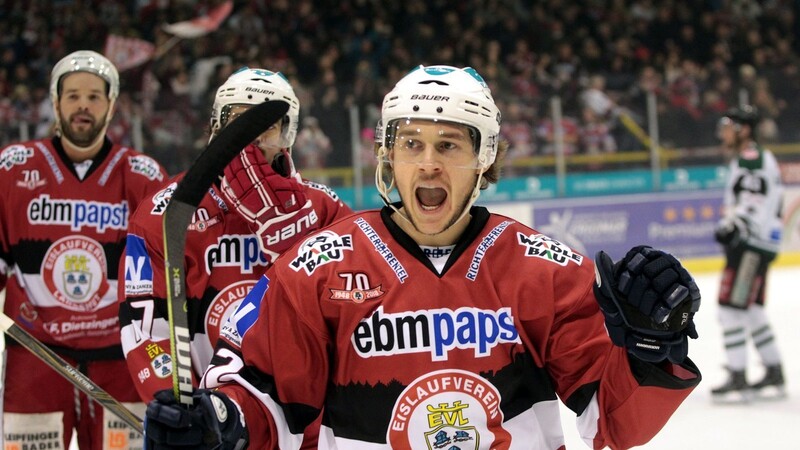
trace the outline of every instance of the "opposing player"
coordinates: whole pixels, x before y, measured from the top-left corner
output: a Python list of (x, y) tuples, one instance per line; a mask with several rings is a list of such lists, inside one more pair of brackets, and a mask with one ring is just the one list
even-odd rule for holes
[[(211, 138), (250, 106), (269, 100), (283, 100), (291, 105), (288, 114), (250, 145), (226, 168), (223, 181), (211, 188), (199, 204), (187, 233), (185, 252), (187, 310), (192, 338), (191, 356), (197, 382), (209, 363), (221, 329), (227, 318), (271, 263), (283, 250), (309, 232), (352, 212), (327, 186), (302, 180), (292, 164), (291, 150), (298, 127), (299, 104), (292, 88), (282, 74), (263, 69), (243, 68), (233, 74), (217, 90), (210, 123)], [(131, 374), (143, 399), (151, 400), (156, 392), (172, 386), (172, 359), (170, 353), (162, 222), (164, 210), (180, 178), (177, 177), (138, 209), (132, 218), (127, 243), (126, 263), (119, 274), (125, 281), (120, 294), (126, 298), (120, 309), (123, 346)]]
[[(729, 375), (726, 383), (712, 390), (713, 400), (723, 402), (737, 402), (748, 401), (754, 396), (758, 398), (780, 398), (786, 395), (780, 354), (775, 337), (764, 309), (768, 268), (779, 252), (782, 226), (781, 211), (783, 190), (779, 167), (773, 154), (755, 141), (759, 114), (752, 106), (732, 109), (720, 119), (718, 136), (724, 146), (735, 153), (729, 165), (729, 175), (724, 195), (723, 216), (715, 232), (715, 238), (723, 247), (726, 259), (719, 295), (719, 320), (722, 327)], [(765, 368), (764, 378), (752, 384), (748, 384), (746, 377), (748, 339), (752, 341)]]
[[(94, 51), (77, 51), (60, 60), (51, 71), (50, 92), (56, 119), (54, 137), (11, 145), (0, 152), (0, 287), (6, 287), (5, 313), (72, 364), (119, 401), (143, 414), (144, 407), (128, 374), (121, 347), (118, 321), (117, 272), (124, 247), (130, 212), (166, 179), (166, 173), (153, 158), (113, 143), (105, 136), (119, 92), (119, 74), (109, 60)], [(67, 448), (75, 429), (80, 449), (141, 447), (141, 436), (130, 432), (125, 425), (10, 338), (7, 343), (3, 401), (5, 448)]]
[[(594, 447), (626, 448), (648, 442), (701, 379), (697, 368), (687, 357), (687, 337), (696, 337), (692, 319), (701, 299), (695, 282), (674, 257), (648, 247), (635, 247), (616, 265), (601, 251), (596, 282), (594, 265), (582, 255), (524, 225), (474, 205), (481, 189), (497, 181), (506, 145), (499, 144), (500, 113), (484, 80), (472, 68), (421, 66), (399, 81), (383, 101), (377, 184), (388, 206), (350, 216), (308, 237), (278, 258), (241, 306), (233, 321), (242, 341), (243, 360), (230, 355), (227, 365), (212, 366), (204, 376), (218, 388), (195, 391), (196, 408), (183, 411), (168, 394), (148, 404), (146, 435), (148, 448), (162, 449), (175, 440), (198, 442), (196, 448), (298, 448), (303, 427), (323, 411), (319, 448), (503, 448), (552, 449), (563, 447), (558, 398), (576, 412), (585, 442)], [(389, 203), (390, 187), (396, 187), (401, 202)]]

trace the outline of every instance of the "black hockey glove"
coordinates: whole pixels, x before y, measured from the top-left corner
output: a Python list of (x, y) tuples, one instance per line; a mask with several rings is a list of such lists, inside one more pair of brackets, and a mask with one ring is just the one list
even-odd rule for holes
[(641, 360), (654, 363), (666, 360), (678, 364), (683, 362), (688, 352), (687, 336), (694, 339), (698, 337), (692, 317), (699, 309), (701, 297), (699, 289), (691, 276), (674, 256), (647, 246), (638, 246), (630, 250), (624, 258), (615, 264), (604, 251), (598, 252), (595, 259), (596, 271), (595, 296), (605, 317), (606, 327), (613, 343), (627, 349), (629, 353)]
[(715, 240), (722, 245), (728, 248), (734, 249), (745, 242), (749, 236), (749, 227), (747, 221), (739, 217), (735, 217), (731, 219), (724, 219), (720, 221), (715, 229), (714, 234)]
[(156, 393), (154, 400), (148, 404), (144, 424), (145, 450), (183, 449), (204, 450), (240, 450), (248, 445), (248, 433), (238, 408), (228, 397), (221, 393), (199, 388), (193, 394), (194, 407), (187, 409), (176, 401), (172, 390), (163, 390)]

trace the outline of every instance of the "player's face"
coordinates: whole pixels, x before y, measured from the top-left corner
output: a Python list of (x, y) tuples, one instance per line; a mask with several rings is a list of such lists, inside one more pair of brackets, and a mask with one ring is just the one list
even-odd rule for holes
[(77, 72), (63, 77), (61, 83), (61, 92), (58, 99), (58, 111), (63, 135), (70, 141), (78, 146), (85, 147), (94, 142), (105, 126), (107, 113), (110, 106), (110, 101), (106, 94), (106, 84), (103, 79), (93, 74), (85, 72)]
[(717, 136), (720, 140), (723, 146), (729, 147), (733, 147), (736, 143), (738, 130), (737, 124), (728, 118), (724, 116), (719, 122), (717, 128)]
[[(266, 160), (271, 164), (276, 154), (281, 151), (280, 142), (282, 127), (282, 121), (279, 121), (272, 125), (256, 139), (255, 143), (261, 150)], [(252, 106), (250, 105), (233, 105), (229, 111), (228, 125)]]
[(404, 213), (414, 227), (410, 234), (420, 243), (428, 245), (448, 245), (453, 243), (469, 221), (465, 218), (459, 220), (475, 187), (479, 171), (472, 138), (465, 126), (424, 120), (412, 120), (399, 123), (390, 156), (396, 184), (402, 200)]

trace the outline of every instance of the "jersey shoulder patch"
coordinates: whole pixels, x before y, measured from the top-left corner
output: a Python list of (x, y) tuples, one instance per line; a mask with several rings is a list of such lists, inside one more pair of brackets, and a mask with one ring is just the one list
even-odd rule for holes
[(320, 191), (327, 195), (336, 202), (340, 200), (339, 196), (329, 187), (326, 185), (308, 180), (303, 180), (303, 183), (310, 188)]
[(153, 290), (153, 272), (151, 260), (146, 248), (145, 242), (143, 238), (132, 234), (128, 234), (126, 243), (125, 270), (124, 286), (126, 296), (135, 296), (152, 294)]
[(0, 151), (0, 169), (10, 171), (15, 166), (25, 165), (29, 159), (34, 157), (34, 148), (23, 144), (13, 144)]
[(144, 176), (151, 181), (164, 181), (164, 174), (160, 164), (153, 158), (143, 154), (136, 154), (129, 157), (128, 161), (131, 172), (137, 174)]
[(154, 194), (151, 199), (153, 205), (150, 211), (150, 215), (163, 215), (170, 200), (178, 185), (177, 181), (171, 183)]

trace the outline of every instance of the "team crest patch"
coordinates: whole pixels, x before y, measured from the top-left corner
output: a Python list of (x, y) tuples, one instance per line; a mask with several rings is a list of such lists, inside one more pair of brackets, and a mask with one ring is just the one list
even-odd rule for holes
[(432, 372), (424, 375), (411, 382), (398, 398), (394, 406), (387, 434), (387, 441), (392, 448), (405, 448), (447, 450), (452, 449), (506, 448), (511, 441), (510, 433), (503, 427), (503, 414), (500, 408), (501, 395), (497, 389), (485, 379), (473, 373), (454, 369)]
[(154, 180), (163, 181), (163, 175), (161, 172), (159, 164), (151, 157), (144, 155), (138, 155), (136, 156), (129, 157), (129, 162), (132, 172), (142, 175), (152, 181)]
[(310, 275), (320, 266), (334, 262), (343, 260), (345, 250), (353, 251), (351, 235), (340, 236), (334, 232), (325, 230), (315, 235), (306, 240), (297, 250), (297, 257), (292, 260), (289, 264), (292, 269), (297, 272), (301, 270), (305, 270), (306, 274)]
[(151, 368), (153, 369), (153, 373), (159, 378), (166, 378), (172, 376), (172, 360), (171, 355), (167, 353), (156, 343), (151, 343), (146, 348), (148, 355), (151, 359)]
[(226, 323), (228, 319), (251, 290), (256, 283), (256, 280), (244, 280), (228, 286), (224, 289), (211, 301), (205, 317), (205, 321), (206, 334), (211, 342), (216, 342), (221, 334), (221, 329)]
[(41, 269), (42, 277), (48, 289), (57, 301), (66, 308), (75, 311), (93, 311), (109, 288), (106, 273), (106, 257), (102, 246), (96, 241), (84, 236), (68, 236), (54, 242), (48, 250), (43, 261)]
[(4, 149), (0, 155), (0, 168), (4, 169), (8, 171), (15, 165), (24, 165), (29, 158), (33, 157), (34, 153), (33, 148), (24, 146), (19, 144), (12, 145)]
[(544, 235), (535, 233), (528, 236), (522, 233), (517, 232), (518, 243), (525, 248), (525, 256), (538, 258), (564, 266), (566, 266), (570, 261), (580, 266), (583, 260), (583, 256), (573, 251), (567, 246), (559, 241), (550, 238)]

